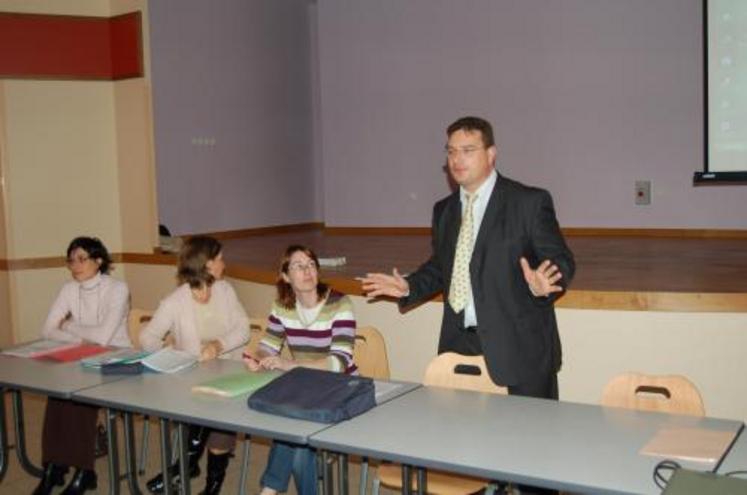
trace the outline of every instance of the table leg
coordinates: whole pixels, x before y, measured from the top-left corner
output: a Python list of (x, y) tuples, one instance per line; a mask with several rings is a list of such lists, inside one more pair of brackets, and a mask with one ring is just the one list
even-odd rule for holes
[(359, 495), (366, 495), (368, 482), (368, 473), (369, 463), (367, 457), (363, 457), (361, 461), (361, 466), (359, 488)]
[(141, 449), (139, 459), (138, 474), (143, 475), (145, 474), (145, 465), (147, 458), (149, 442), (150, 434), (150, 423), (149, 418), (146, 414), (144, 417), (142, 441)]
[(162, 473), (164, 485), (164, 495), (172, 495), (172, 479), (170, 470), (171, 454), (171, 446), (169, 432), (169, 419), (161, 418), (159, 419), (160, 429), (160, 443), (161, 455)]
[(338, 456), (338, 495), (348, 495), (349, 491), (348, 482), (348, 455), (340, 453)]
[(8, 470), (9, 460), (8, 437), (7, 424), (6, 420), (5, 389), (0, 388), (0, 483), (4, 478)]
[(129, 490), (132, 495), (139, 495), (142, 493), (139, 486), (137, 478), (138, 468), (135, 453), (136, 448), (135, 444), (134, 425), (132, 413), (128, 412), (124, 412), (125, 453), (127, 466), (127, 475)]
[(180, 477), (181, 495), (190, 495), (191, 486), (190, 485), (191, 479), (189, 475), (188, 456), (188, 425), (179, 422), (177, 428), (178, 433)]
[(23, 408), (21, 392), (17, 390), (11, 391), (13, 402), (13, 407), (15, 423), (16, 452), (19, 462), (24, 470), (31, 475), (40, 478), (43, 474), (43, 470), (33, 464), (29, 459), (26, 447)]
[(403, 464), (401, 465), (402, 472), (402, 495), (411, 495), (411, 469), (409, 465)]
[(322, 487), (324, 495), (334, 495), (333, 478), (331, 470), (329, 463), (329, 455), (327, 451), (320, 451), (317, 453), (321, 456), (322, 482)]
[(242, 459), (242, 463), (239, 482), (239, 487), (238, 491), (239, 495), (246, 495), (246, 483), (248, 475), (249, 466), (250, 462), (250, 458), (251, 436), (247, 434), (244, 437), (243, 454)]
[(109, 495), (118, 495), (120, 487), (120, 478), (118, 452), (117, 426), (116, 421), (117, 412), (108, 408), (105, 410), (108, 450), (109, 491)]
[(427, 495), (427, 471), (423, 468), (417, 468), (417, 491), (418, 495)]

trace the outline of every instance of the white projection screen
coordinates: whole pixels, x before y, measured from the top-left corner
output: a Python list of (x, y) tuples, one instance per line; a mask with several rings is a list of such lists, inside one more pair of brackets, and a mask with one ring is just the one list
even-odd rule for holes
[(704, 0), (705, 108), (705, 160), (704, 171), (695, 174), (695, 182), (738, 182), (747, 183), (747, 0)]

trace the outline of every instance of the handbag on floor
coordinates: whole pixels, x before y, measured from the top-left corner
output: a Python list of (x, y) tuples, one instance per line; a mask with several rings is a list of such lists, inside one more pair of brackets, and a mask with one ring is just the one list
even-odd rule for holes
[(316, 369), (297, 367), (285, 373), (253, 393), (248, 399), (248, 407), (261, 412), (324, 423), (334, 423), (354, 417), (375, 406), (375, 390), (373, 380), (365, 377), (349, 375)]

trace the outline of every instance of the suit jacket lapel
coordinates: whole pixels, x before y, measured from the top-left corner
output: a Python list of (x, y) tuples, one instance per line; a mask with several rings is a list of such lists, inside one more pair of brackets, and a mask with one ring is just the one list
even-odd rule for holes
[(492, 237), (497, 230), (502, 228), (503, 223), (502, 220), (505, 214), (505, 209), (506, 195), (503, 191), (504, 187), (504, 183), (499, 175), (490, 197), (488, 204), (481, 223), (475, 243), (470, 263), (470, 271), (473, 278), (482, 270), (482, 260), (484, 260), (484, 253), (488, 246), (488, 239)]
[(461, 203), (458, 191), (451, 198), (445, 209), (443, 218), (444, 246), (443, 252), (444, 256), (443, 261), (443, 265), (448, 274), (446, 280), (450, 280), (458, 237), (459, 230), (461, 225)]

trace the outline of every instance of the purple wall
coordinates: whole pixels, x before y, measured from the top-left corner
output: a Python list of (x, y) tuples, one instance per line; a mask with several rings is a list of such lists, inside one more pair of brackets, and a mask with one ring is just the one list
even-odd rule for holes
[[(493, 121), (500, 147), (500, 171), (513, 178), (552, 190), (562, 226), (575, 227), (746, 228), (747, 186), (692, 187), (692, 173), (703, 168), (701, 0), (240, 0), (161, 0), (149, 3), (153, 74), (159, 207), (161, 219), (177, 233), (204, 232), (323, 220), (330, 226), (429, 226), (432, 203), (449, 192), (443, 166), (444, 127), (457, 117), (474, 112)], [(653, 181), (653, 205), (635, 207), (633, 189), (635, 180)], [(215, 146), (192, 144), (192, 138), (215, 137)]]
[[(747, 186), (692, 187), (692, 173), (702, 169), (702, 49), (701, 0), (318, 0), (318, 17), (325, 222), (333, 226), (428, 226), (433, 202), (449, 192), (442, 167), (445, 126), (463, 114), (481, 114), (493, 122), (500, 148), (499, 170), (512, 178), (551, 189), (563, 227), (747, 228)], [(634, 180), (653, 181), (653, 205), (634, 206)]]
[[(309, 2), (296, 0), (221, 0), (217, 3), (198, 0), (161, 0), (149, 3), (154, 103), (159, 218), (176, 234), (229, 230), (271, 225), (316, 221), (321, 219), (317, 182), (320, 175), (314, 165), (313, 114), (312, 58)], [(204, 144), (204, 138), (215, 139), (215, 145)]]

